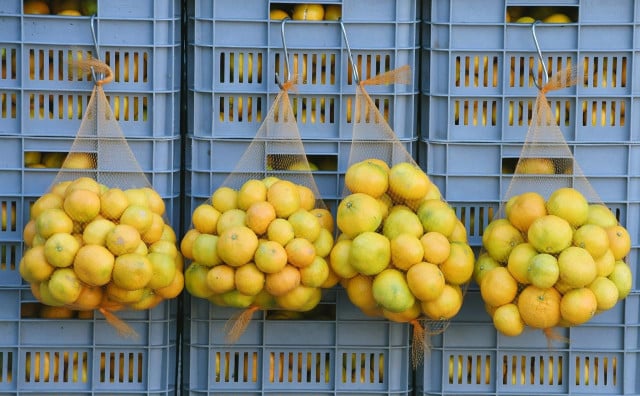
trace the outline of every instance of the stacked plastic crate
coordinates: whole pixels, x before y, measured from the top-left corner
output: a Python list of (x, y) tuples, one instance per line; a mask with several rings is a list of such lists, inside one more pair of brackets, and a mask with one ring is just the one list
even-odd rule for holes
[[(480, 247), (483, 229), (491, 219), (506, 192), (525, 138), (542, 71), (529, 21), (507, 20), (507, 16), (523, 10), (535, 19), (552, 9), (570, 16), (571, 22), (536, 24), (535, 33), (549, 74), (555, 74), (570, 64), (578, 68), (578, 82), (575, 86), (548, 93), (549, 103), (575, 159), (604, 202), (630, 230), (637, 230), (639, 205), (638, 131), (633, 126), (636, 118), (638, 85), (635, 81), (636, 22), (640, 11), (638, 3), (630, 0), (613, 3), (598, 0), (545, 2), (497, 0), (478, 2), (472, 0), (424, 1), (421, 99), (422, 133), (419, 148), (421, 164), (465, 222), (472, 243)], [(634, 280), (633, 293), (610, 312), (597, 316), (585, 325), (560, 331), (571, 343), (554, 342), (550, 348), (541, 332), (529, 331), (517, 338), (504, 337), (496, 332), (480, 301), (476, 285), (472, 285), (462, 314), (457, 316), (447, 331), (433, 339), (433, 347), (426, 356), (423, 371), (417, 374), (418, 392), (436, 395), (468, 393), (489, 395), (512, 394), (636, 394), (640, 386), (632, 373), (638, 368), (638, 282)], [(635, 279), (638, 275), (638, 232), (632, 231), (632, 251), (628, 260)], [(559, 171), (558, 178), (572, 178), (569, 168)]]
[(0, 393), (12, 394), (45, 390), (52, 393), (134, 392), (138, 394), (171, 394), (175, 391), (176, 319), (176, 302), (166, 302), (148, 312), (124, 312), (119, 316), (133, 327), (140, 336), (136, 341), (120, 337), (100, 313), (88, 318), (42, 318), (34, 308), (36, 301), (19, 275), (18, 266), (22, 253), (22, 230), (29, 217), (30, 205), (49, 188), (78, 130), (93, 87), (93, 81), (74, 69), (74, 61), (83, 58), (96, 55), (113, 69), (115, 79), (104, 88), (116, 117), (143, 171), (165, 201), (168, 219), (176, 231), (179, 227), (180, 171), (180, 142), (179, 119), (181, 4), (178, 0), (151, 1), (98, 0), (94, 24), (96, 43), (92, 36), (92, 20), (90, 16), (26, 14), (21, 0), (9, 0), (0, 4), (0, 69), (0, 159), (2, 219), (0, 234), (1, 339), (0, 344)]
[[(289, 8), (299, 1), (243, 1), (242, 8), (233, 0), (190, 0), (188, 4), (188, 61), (189, 65), (188, 104), (189, 108), (185, 218), (189, 219), (193, 208), (208, 199), (236, 167), (240, 158), (255, 136), (280, 89), (276, 81), (276, 72), (282, 79), (286, 76), (283, 33), (292, 69), (301, 77), (290, 97), (307, 158), (319, 168), (313, 175), (323, 199), (333, 209), (341, 194), (351, 146), (352, 113), (355, 103), (355, 86), (350, 69), (345, 40), (339, 22), (296, 20), (270, 20), (270, 10)], [(372, 319), (356, 312), (344, 295), (331, 291), (321, 305), (330, 308), (331, 315), (314, 319), (277, 321), (267, 313), (255, 313), (249, 328), (237, 343), (230, 345), (225, 342), (224, 322), (236, 311), (219, 308), (202, 299), (191, 299), (185, 335), (185, 394), (206, 394), (210, 392), (260, 394), (295, 389), (297, 393), (331, 394), (346, 392), (374, 394), (407, 394), (413, 389), (409, 367), (409, 329), (407, 325)], [(340, 8), (348, 42), (362, 80), (407, 64), (416, 76), (410, 85), (370, 86), (368, 91), (406, 148), (415, 154), (417, 147), (418, 74), (419, 6), (415, 0), (334, 0), (317, 2), (324, 6), (333, 5)]]

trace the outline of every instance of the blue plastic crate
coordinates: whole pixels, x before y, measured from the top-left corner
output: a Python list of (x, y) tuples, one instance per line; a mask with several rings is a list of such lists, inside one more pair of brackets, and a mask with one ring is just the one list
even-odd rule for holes
[(90, 395), (105, 393), (169, 395), (176, 393), (176, 356), (177, 350), (176, 301), (165, 301), (150, 311), (121, 311), (116, 314), (138, 332), (138, 340), (120, 337), (102, 315), (96, 312), (92, 318), (51, 319), (35, 317), (28, 314), (27, 308), (36, 301), (27, 289), (7, 288), (0, 291), (1, 310), (0, 325), (4, 333), (0, 344), (0, 392), (7, 395), (30, 394), (63, 394), (74, 393)]
[[(31, 15), (22, 13), (23, 0), (10, 0), (3, 3), (0, 7), (3, 28), (0, 34), (0, 49), (4, 54), (0, 69), (0, 134), (48, 136), (75, 136), (93, 86), (91, 77), (80, 74), (73, 66), (74, 61), (96, 55), (91, 30), (91, 18), (86, 16)], [(119, 107), (115, 115), (127, 136), (150, 137), (170, 137), (179, 135), (179, 111), (181, 56), (181, 2), (177, 0), (147, 1), (132, 2), (118, 1), (98, 1), (95, 29), (100, 58), (113, 69), (114, 80), (104, 87), (113, 108)]]
[[(421, 61), (422, 69), (421, 90), (422, 94), (421, 109), (424, 138), (453, 141), (522, 141), (525, 136), (537, 90), (535, 82), (542, 83), (542, 69), (531, 33), (531, 24), (505, 20), (511, 7), (524, 6), (549, 8), (550, 4), (538, 1), (520, 2), (493, 0), (480, 4), (467, 0), (423, 1), (423, 26)], [(577, 17), (573, 23), (539, 23), (536, 28), (536, 33), (549, 74), (555, 74), (570, 64), (577, 68), (577, 85), (547, 94), (561, 129), (569, 142), (628, 143), (638, 140), (637, 131), (633, 128), (636, 102), (633, 95), (635, 65), (633, 20), (639, 6), (630, 0), (613, 3), (592, 0), (554, 2), (553, 6), (561, 6)]]
[(639, 294), (632, 294), (609, 311), (595, 316), (591, 321), (578, 327), (557, 329), (559, 334), (570, 339), (570, 343), (553, 342), (550, 348), (541, 330), (527, 329), (518, 337), (504, 336), (497, 332), (484, 308), (478, 291), (468, 291), (462, 309), (443, 333), (431, 337), (432, 346), (425, 354), (424, 364), (416, 373), (416, 392), (421, 395), (457, 395), (461, 394), (492, 395), (534, 394), (543, 395), (608, 395), (637, 394), (640, 390), (636, 374), (640, 360), (638, 353), (639, 341), (638, 310)]
[[(18, 272), (18, 265), (23, 251), (22, 232), (29, 219), (30, 207), (37, 199), (49, 189), (60, 169), (56, 168), (34, 168), (26, 166), (24, 162), (24, 154), (28, 152), (42, 152), (66, 154), (72, 146), (73, 138), (54, 138), (19, 136), (0, 136), (0, 175), (3, 181), (0, 185), (0, 208), (6, 217), (6, 222), (0, 224), (0, 275), (0, 286), (18, 286), (23, 283)], [(181, 196), (180, 181), (181, 141), (179, 136), (168, 138), (132, 138), (127, 141), (148, 181), (165, 201), (166, 211), (166, 220), (178, 233), (181, 219)]]
[[(202, 0), (192, 0), (188, 2), (189, 18), (188, 60), (191, 65), (189, 73), (189, 104), (193, 111), (188, 120), (188, 133), (196, 136), (221, 138), (226, 137), (249, 138), (254, 135), (280, 89), (276, 81), (275, 74), (285, 78), (286, 72), (280, 21), (269, 20), (269, 8), (282, 2), (251, 0), (242, 11), (232, 0), (217, 1), (214, 5)], [(342, 16), (349, 43), (362, 80), (404, 65), (411, 66), (413, 77), (409, 84), (368, 86), (367, 89), (399, 138), (417, 137), (419, 25), (419, 8), (416, 0), (377, 0), (366, 4), (352, 0), (320, 2), (342, 6)], [(345, 43), (339, 23), (334, 21), (287, 21), (284, 32), (292, 69), (300, 76), (295, 93), (291, 95), (303, 138), (316, 139), (349, 138), (352, 130), (351, 113), (355, 96), (355, 86), (350, 69)]]
[(247, 329), (235, 344), (225, 342), (225, 324), (238, 310), (218, 307), (202, 299), (191, 299), (184, 334), (184, 393), (189, 395), (208, 394), (248, 394), (257, 395), (287, 392), (294, 390), (296, 394), (340, 394), (345, 393), (379, 395), (412, 395), (412, 374), (409, 366), (410, 330), (408, 325), (367, 317), (351, 304), (342, 289), (329, 289), (321, 305), (333, 307), (335, 315), (303, 319), (276, 319), (264, 312), (255, 312)]

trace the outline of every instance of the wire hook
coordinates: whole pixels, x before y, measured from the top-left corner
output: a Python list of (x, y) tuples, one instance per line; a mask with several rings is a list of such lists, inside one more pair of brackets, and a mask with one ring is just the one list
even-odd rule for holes
[[(97, 38), (95, 26), (96, 18), (96, 14), (91, 15), (90, 24), (91, 32), (94, 45), (95, 54), (94, 58), (100, 61), (100, 52), (98, 43)], [(103, 77), (102, 73), (98, 73), (100, 74), (99, 79), (98, 77), (93, 66), (92, 65), (91, 70), (93, 81), (96, 82), (102, 79)]]
[(360, 81), (359, 74), (353, 58), (351, 50), (347, 37), (346, 30), (344, 26), (344, 24), (341, 18), (339, 20), (345, 43), (345, 46), (347, 50), (348, 57), (352, 67), (352, 73), (353, 79), (356, 85), (359, 85)]
[[(286, 21), (291, 19), (288, 17), (282, 18), (281, 27), (281, 36), (283, 45), (283, 49), (287, 74), (286, 81), (291, 81), (291, 70), (290, 66), (289, 59), (288, 49), (286, 44), (285, 31), (284, 29)], [(283, 87), (283, 82), (280, 77), (277, 71), (275, 72), (276, 82), (281, 89), (285, 89)]]
[[(535, 45), (538, 57), (543, 70), (543, 87), (547, 83), (549, 79), (548, 72), (545, 60), (544, 60), (535, 30), (536, 24), (541, 21), (537, 20), (532, 23), (531, 28), (534, 44)], [(536, 76), (534, 76), (533, 80), (536, 87), (537, 87), (540, 91), (541, 87), (538, 83)], [(533, 70), (529, 69), (530, 74), (533, 74)]]

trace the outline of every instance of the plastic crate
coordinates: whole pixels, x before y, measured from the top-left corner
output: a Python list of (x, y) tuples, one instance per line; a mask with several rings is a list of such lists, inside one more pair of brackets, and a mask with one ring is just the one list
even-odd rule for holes
[[(286, 72), (280, 21), (268, 19), (270, 7), (284, 2), (252, 0), (241, 11), (233, 0), (216, 1), (215, 5), (207, 1), (189, 0), (188, 5), (188, 19), (189, 105), (193, 110), (188, 122), (188, 133), (199, 137), (234, 138), (250, 138), (254, 136), (280, 89), (276, 81), (276, 73), (284, 79)], [(354, 0), (319, 2), (325, 4), (336, 4), (342, 7), (342, 18), (352, 53), (362, 80), (404, 65), (412, 67), (413, 79), (409, 84), (368, 86), (367, 90), (400, 139), (417, 137), (419, 25), (419, 8), (416, 0), (380, 0), (364, 3)], [(292, 69), (301, 77), (291, 97), (303, 139), (342, 139), (351, 137), (352, 124), (351, 115), (355, 100), (355, 88), (340, 24), (334, 21), (287, 21), (284, 27), (285, 39)]]
[[(0, 133), (5, 134), (45, 136), (75, 136), (93, 86), (92, 77), (80, 75), (73, 65), (74, 60), (95, 55), (90, 16), (68, 16), (23, 14), (23, 0), (8, 0), (0, 6), (0, 17), (3, 28), (0, 34), (0, 49), (4, 55), (0, 67)], [(181, 52), (181, 2), (177, 0), (145, 0), (132, 3), (124, 0), (108, 1), (101, 0), (98, 5), (95, 27), (100, 59), (107, 63), (113, 70), (115, 80), (104, 87), (115, 114), (127, 136), (151, 137), (179, 136), (179, 115)]]
[(36, 301), (27, 289), (7, 288), (0, 290), (0, 325), (3, 335), (0, 345), (0, 392), (7, 395), (30, 394), (77, 394), (92, 395), (110, 393), (156, 395), (174, 395), (176, 388), (176, 356), (177, 350), (176, 301), (165, 301), (150, 311), (121, 311), (116, 314), (139, 334), (139, 339), (121, 338), (100, 313), (95, 312), (92, 319), (55, 319), (23, 317), (29, 304)]
[(321, 304), (334, 308), (335, 316), (327, 315), (313, 319), (270, 319), (264, 311), (255, 313), (245, 332), (235, 344), (225, 342), (225, 323), (239, 310), (217, 307), (203, 299), (191, 299), (189, 319), (185, 322), (184, 365), (184, 395), (213, 394), (243, 394), (260, 395), (294, 392), (298, 394), (333, 395), (337, 394), (398, 395), (412, 395), (412, 371), (410, 367), (410, 329), (408, 325), (367, 317), (351, 304), (343, 290), (329, 289)]
[[(31, 205), (50, 188), (60, 168), (32, 168), (24, 165), (24, 152), (54, 152), (67, 154), (73, 142), (73, 138), (43, 138), (23, 136), (0, 136), (0, 175), (3, 181), (0, 185), (0, 207), (6, 219), (0, 226), (0, 286), (18, 286), (23, 283), (18, 272), (18, 264), (22, 255), (22, 232), (29, 218)], [(167, 220), (177, 233), (179, 231), (181, 211), (180, 203), (180, 178), (181, 142), (179, 136), (170, 138), (134, 138), (127, 141), (151, 185), (165, 201)]]
[(611, 395), (638, 394), (640, 387), (636, 374), (640, 363), (639, 346), (639, 294), (631, 294), (609, 311), (595, 316), (592, 320), (578, 327), (556, 329), (561, 336), (569, 338), (570, 343), (554, 342), (549, 346), (542, 330), (526, 329), (524, 333), (517, 337), (504, 336), (497, 332), (484, 308), (478, 291), (474, 291), (465, 296), (463, 308), (442, 334), (431, 336), (431, 349), (425, 352), (424, 364), (416, 373), (416, 392), (421, 395), (459, 395), (463, 394), (486, 395)]
[[(542, 67), (539, 61), (529, 23), (506, 22), (507, 12), (514, 6), (550, 7), (549, 2), (493, 0), (479, 4), (471, 0), (432, 1), (423, 2), (422, 74), (421, 87), (422, 96), (421, 109), (424, 132), (429, 139), (456, 141), (522, 141), (525, 137), (537, 91), (535, 82), (542, 82)], [(569, 142), (627, 143), (637, 141), (638, 133), (633, 127), (637, 103), (635, 96), (634, 20), (638, 6), (633, 0), (611, 3), (597, 0), (579, 1), (555, 1), (552, 6), (560, 6), (578, 18), (572, 23), (539, 23), (536, 28), (536, 33), (549, 74), (555, 74), (570, 64), (578, 68), (577, 84), (569, 88), (550, 92), (548, 96), (562, 131)]]

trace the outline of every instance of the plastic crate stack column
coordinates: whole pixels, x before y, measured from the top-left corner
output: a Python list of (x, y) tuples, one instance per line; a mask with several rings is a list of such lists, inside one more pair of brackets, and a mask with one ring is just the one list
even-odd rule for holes
[[(329, 320), (290, 320), (277, 322), (257, 313), (245, 335), (234, 345), (225, 344), (223, 325), (236, 310), (225, 310), (195, 298), (187, 303), (191, 311), (185, 336), (185, 354), (185, 394), (205, 394), (209, 392), (262, 394), (294, 389), (299, 393), (332, 394), (345, 392), (375, 394), (407, 394), (413, 391), (409, 363), (409, 329), (407, 325), (352, 316), (353, 307), (344, 296), (338, 301), (327, 296), (322, 303), (334, 307), (335, 315)], [(185, 218), (190, 220), (192, 211), (212, 194), (236, 168), (239, 160), (255, 136), (280, 89), (276, 81), (276, 73), (282, 78), (286, 77), (281, 21), (269, 19), (270, 8), (290, 7), (297, 2), (245, 0), (241, 8), (233, 0), (189, 0), (188, 5), (188, 121)], [(310, 162), (317, 163), (319, 170), (313, 172), (320, 194), (332, 211), (341, 195), (351, 147), (352, 115), (356, 92), (340, 24), (336, 21), (310, 21), (288, 20), (283, 28), (291, 66), (300, 77), (290, 97), (305, 150)], [(369, 86), (368, 91), (407, 150), (417, 156), (418, 69), (419, 41), (419, 3), (414, 0), (330, 0), (316, 3), (339, 6), (352, 53), (362, 80), (408, 64), (415, 76), (409, 85)], [(352, 367), (348, 356), (363, 358), (369, 371), (351, 380), (351, 369), (360, 370), (360, 363)], [(302, 356), (310, 356), (311, 362), (303, 371), (294, 364)], [(278, 367), (283, 370), (282, 376), (269, 376)], [(283, 153), (276, 147), (266, 155)], [(349, 366), (349, 375), (341, 376)]]
[[(529, 23), (507, 22), (506, 15), (515, 7), (538, 7), (538, 11), (556, 7), (576, 18), (570, 23), (539, 23), (535, 30), (549, 74), (555, 74), (570, 64), (577, 68), (578, 83), (572, 87), (548, 93), (548, 98), (558, 124), (578, 164), (605, 204), (614, 211), (623, 225), (635, 231), (639, 220), (638, 131), (634, 126), (638, 110), (638, 85), (634, 78), (637, 70), (635, 52), (637, 48), (636, 22), (640, 16), (640, 3), (631, 0), (618, 2), (565, 0), (557, 2), (495, 0), (480, 2), (469, 0), (423, 1), (420, 162), (465, 223), (472, 245), (480, 247), (483, 230), (497, 210), (509, 184), (527, 132), (537, 91), (534, 81), (541, 82), (541, 67)], [(632, 294), (611, 313), (596, 317), (586, 325), (565, 331), (573, 342), (548, 349), (543, 335), (529, 332), (517, 338), (504, 337), (497, 334), (481, 304), (475, 310), (466, 310), (439, 339), (439, 343), (425, 359), (424, 371), (418, 374), (418, 391), (424, 394), (457, 394), (467, 392), (490, 395), (521, 393), (552, 394), (626, 394), (639, 392), (637, 381), (618, 374), (637, 369), (638, 357), (637, 321), (638, 275), (640, 236), (632, 230), (632, 252), (628, 258), (634, 277)], [(556, 178), (571, 178), (571, 163), (567, 164)], [(481, 298), (465, 298), (465, 305)], [(477, 294), (477, 285), (472, 284), (470, 290)], [(555, 370), (548, 365), (560, 365)]]
[[(25, 316), (36, 301), (18, 274), (18, 265), (23, 251), (22, 230), (29, 218), (30, 205), (49, 188), (58, 171), (58, 167), (31, 167), (25, 161), (25, 154), (42, 152), (67, 154), (78, 130), (93, 87), (93, 82), (74, 68), (74, 61), (96, 55), (89, 16), (36, 15), (23, 13), (23, 0), (8, 0), (0, 5), (0, 166), (0, 201), (4, 213), (0, 234), (0, 287), (4, 288), (0, 301), (3, 311), (0, 320), (4, 335), (0, 347), (0, 390), (4, 395), (45, 390), (52, 393), (115, 391), (161, 394), (171, 394), (175, 391), (176, 317), (176, 301), (165, 302), (151, 312), (129, 312), (121, 316), (141, 334), (136, 342), (120, 337), (98, 312), (92, 319), (45, 319)], [(100, 58), (114, 70), (114, 80), (104, 88), (114, 113), (143, 171), (165, 201), (168, 220), (178, 232), (180, 214), (180, 145), (179, 112), (181, 56), (181, 2), (177, 0), (152, 1), (98, 0), (95, 29)]]

